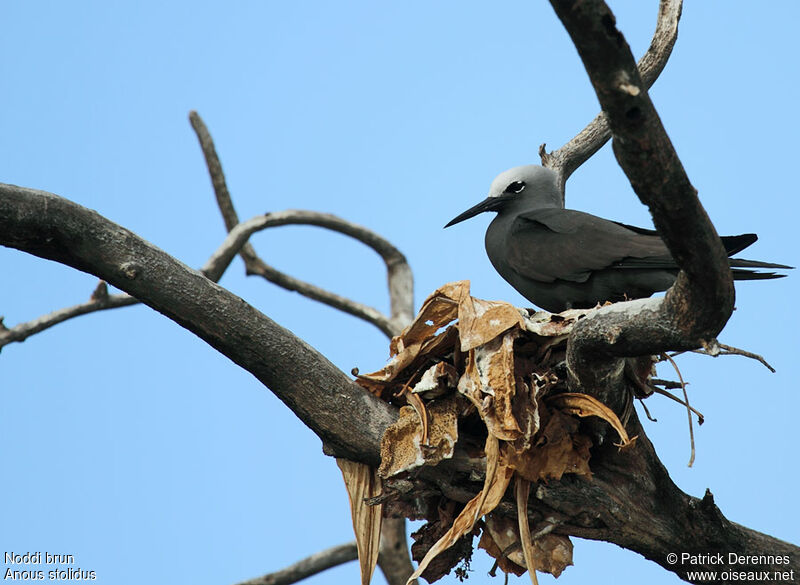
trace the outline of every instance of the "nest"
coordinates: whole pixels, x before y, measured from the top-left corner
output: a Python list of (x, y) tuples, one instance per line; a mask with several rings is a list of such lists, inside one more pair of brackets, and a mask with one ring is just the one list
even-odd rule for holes
[[(474, 457), (485, 457), (486, 471), (480, 493), (465, 505), (440, 497), (434, 511), (427, 514), (428, 524), (415, 534), (417, 541), (411, 550), (420, 565), (410, 580), (422, 576), (433, 582), (471, 553), (471, 540), (480, 532), (479, 546), (493, 556), (501, 570), (519, 575), (532, 568), (558, 576), (571, 561), (572, 546), (567, 537), (549, 533), (532, 535), (528, 525), (527, 501), (531, 484), (560, 479), (565, 473), (591, 479), (589, 462), (592, 440), (580, 425), (579, 417), (596, 416), (608, 421), (619, 435), (621, 448), (634, 443), (613, 411), (591, 396), (567, 391), (564, 364), (567, 338), (574, 324), (594, 310), (572, 310), (559, 314), (520, 310), (507, 303), (480, 300), (470, 296), (468, 280), (444, 285), (427, 298), (414, 322), (391, 342), (391, 359), (381, 371), (357, 376), (357, 383), (380, 398), (400, 406), (400, 419), (386, 430), (381, 445), (382, 462), (377, 474), (385, 480), (412, 478), (422, 466), (432, 466), (454, 456), (457, 445)], [(519, 522), (493, 513), (513, 482)]]

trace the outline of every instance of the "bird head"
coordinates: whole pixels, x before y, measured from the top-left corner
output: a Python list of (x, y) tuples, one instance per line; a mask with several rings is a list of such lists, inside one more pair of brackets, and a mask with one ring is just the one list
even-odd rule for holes
[(512, 168), (498, 175), (491, 184), (488, 197), (483, 201), (462, 213), (445, 225), (446, 228), (486, 211), (502, 212), (507, 211), (517, 212), (538, 208), (562, 207), (562, 201), (557, 184), (557, 174), (553, 171), (537, 165), (525, 165)]

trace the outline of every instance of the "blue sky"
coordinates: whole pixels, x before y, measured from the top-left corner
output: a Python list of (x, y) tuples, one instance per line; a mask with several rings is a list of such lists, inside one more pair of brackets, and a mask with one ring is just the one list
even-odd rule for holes
[[(102, 213), (190, 265), (199, 267), (225, 236), (204, 164), (186, 114), (198, 109), (213, 133), (240, 217), (294, 207), (330, 212), (379, 231), (407, 255), (416, 276), (416, 304), (444, 282), (470, 278), (475, 296), (528, 304), (492, 270), (482, 246), (488, 216), (442, 231), (443, 223), (483, 198), (494, 175), (509, 167), (536, 161), (539, 143), (558, 148), (597, 113), (597, 102), (575, 51), (547, 2), (328, 3), (324, 2), (40, 2), (5, 1), (1, 6), (0, 69), (4, 91), (0, 119), (0, 181), (51, 191)], [(0, 452), (3, 463), (1, 551), (46, 551), (73, 554), (80, 569), (96, 570), (100, 583), (123, 585), (147, 581), (225, 585), (259, 575), (352, 538), (347, 499), (334, 461), (322, 455), (320, 441), (256, 380), (178, 326), (144, 306), (81, 317), (1, 351)], [(721, 233), (758, 232), (761, 238), (744, 257), (798, 265), (796, 159), (798, 84), (794, 27), (800, 7), (790, 0), (772, 3), (769, 11), (724, 9), (721, 4), (687, 0), (675, 53), (651, 95), (704, 205)], [(690, 470), (685, 411), (665, 400), (653, 397), (648, 405), (660, 422), (645, 427), (678, 486), (697, 497), (710, 487), (727, 518), (786, 540), (800, 542), (796, 503), (795, 413), (800, 405), (791, 365), (796, 362), (798, 277), (737, 287), (737, 309), (720, 340), (763, 354), (779, 371), (775, 374), (742, 357), (679, 359), (694, 404), (708, 420), (697, 432), (697, 462)], [(220, 282), (321, 351), (344, 370), (378, 370), (388, 355), (388, 342), (374, 327), (244, 274), (238, 259)], [(388, 309), (384, 270), (377, 255), (338, 235), (313, 228), (285, 227), (257, 235), (253, 242), (266, 260), (290, 273), (379, 308)], [(9, 326), (87, 299), (97, 281), (91, 276), (3, 248), (0, 311)], [(576, 173), (567, 185), (567, 206), (646, 227), (650, 221), (607, 147)], [(576, 541), (575, 563), (558, 583), (678, 583), (677, 577), (615, 545)], [(645, 50), (654, 26), (657, 2), (612, 2), (620, 26), (638, 57)], [(355, 563), (310, 578), (311, 584), (355, 582)], [(488, 560), (476, 551), (470, 582), (487, 583)]]

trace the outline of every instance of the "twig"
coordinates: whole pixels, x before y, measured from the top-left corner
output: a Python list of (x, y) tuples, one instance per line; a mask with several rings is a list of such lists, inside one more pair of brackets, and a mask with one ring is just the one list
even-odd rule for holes
[(137, 304), (139, 301), (128, 294), (122, 293), (101, 298), (91, 299), (86, 302), (54, 311), (27, 322), (19, 324), (11, 328), (0, 329), (0, 349), (6, 345), (15, 342), (22, 342), (31, 336), (72, 318), (98, 311)]
[(657, 422), (657, 419), (652, 416), (644, 400), (645, 399), (639, 398), (637, 396), (637, 398), (645, 413), (648, 419), (653, 422)]
[(684, 405), (686, 406), (689, 425), (689, 430), (691, 450), (690, 460), (687, 466), (692, 467), (695, 457), (695, 445), (692, 420), (691, 415), (693, 409), (692, 408), (689, 403), (688, 394), (686, 390), (686, 385), (682, 377), (682, 375), (676, 363), (668, 354), (664, 354), (675, 370), (679, 378), (685, 401)]
[[(681, 388), (681, 383), (669, 380), (665, 380), (656, 378), (652, 378), (650, 381), (651, 385), (662, 386), (667, 389), (674, 389)], [(671, 356), (675, 358), (675, 355)], [(664, 360), (658, 360), (661, 361), (666, 361)]]
[(330, 548), (314, 554), (284, 569), (249, 580), (238, 583), (237, 585), (289, 585), (333, 567), (358, 559), (356, 542), (345, 544)]
[[(11, 328), (0, 327), (0, 349), (6, 345), (15, 342), (23, 342), (29, 337), (75, 317), (99, 311), (134, 305), (140, 303), (137, 299), (126, 293), (109, 295), (105, 281), (100, 281), (87, 302), (57, 310)], [(238, 240), (244, 237), (244, 242), (254, 230), (253, 225), (259, 223), (252, 220), (241, 227), (237, 227), (214, 253), (201, 270), (210, 280), (217, 282), (228, 267), (236, 254), (235, 250), (230, 254), (231, 249), (241, 245)]]
[(196, 111), (190, 111), (189, 119), (199, 141), (206, 163), (219, 208), (221, 212), (227, 232), (231, 230), (239, 223), (238, 216), (233, 206), (220, 160), (217, 154), (213, 140), (203, 120)]
[(696, 353), (716, 357), (719, 355), (740, 355), (758, 361), (773, 373), (777, 372), (765, 359), (763, 356), (745, 350), (722, 344), (718, 344), (719, 350), (712, 353), (705, 349), (692, 350)]
[[(389, 337), (396, 335), (413, 319), (413, 275), (404, 255), (386, 240), (370, 230), (331, 215), (308, 211), (289, 211), (267, 214), (275, 221), (274, 225), (302, 224), (315, 225), (336, 231), (354, 238), (375, 250), (383, 259), (387, 267), (391, 313), (389, 317), (372, 308), (288, 275), (267, 264), (258, 256), (250, 243), (244, 243), (238, 252), (245, 263), (247, 273), (259, 275), (277, 285), (333, 307), (373, 324)], [(228, 231), (232, 231), (239, 222), (213, 141), (207, 128), (197, 112), (192, 111), (188, 117), (196, 133), (205, 158), (219, 208)]]
[[(544, 143), (539, 147), (539, 153), (543, 166), (551, 168), (559, 174), (559, 185), (563, 197), (566, 181), (574, 171), (599, 150), (612, 136), (605, 113), (601, 111), (587, 126), (565, 145), (553, 152), (547, 154)], [(657, 24), (650, 46), (638, 63), (638, 67), (646, 89), (651, 87), (663, 70), (670, 56), (678, 35), (678, 25), (682, 9), (682, 0), (661, 0)]]
[[(654, 392), (660, 395), (667, 397), (674, 401), (691, 410), (698, 418), (698, 424), (701, 425), (705, 422), (705, 418), (703, 414), (690, 405), (685, 402), (676, 396), (664, 389), (655, 387)], [(642, 406), (644, 407), (644, 401), (641, 401)], [(683, 386), (678, 385), (679, 388)], [(646, 406), (644, 410), (647, 410)]]

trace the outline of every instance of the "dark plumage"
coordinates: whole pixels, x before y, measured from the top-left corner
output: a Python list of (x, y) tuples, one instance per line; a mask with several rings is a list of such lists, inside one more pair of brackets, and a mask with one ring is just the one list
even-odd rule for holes
[[(607, 220), (578, 211), (563, 209), (554, 172), (539, 166), (529, 165), (511, 169), (499, 175), (493, 182), (487, 199), (452, 220), (447, 227), (485, 211), (496, 211), (497, 215), (487, 229), (485, 241), (487, 253), (493, 265), (503, 278), (532, 303), (551, 312), (559, 312), (569, 308), (589, 308), (603, 302), (648, 297), (671, 286), (678, 272), (677, 265), (657, 232)], [(789, 269), (785, 265), (731, 258), (733, 277), (737, 280), (773, 279), (785, 276), (772, 272), (758, 272), (752, 268)], [(729, 256), (737, 253), (758, 240), (755, 234), (721, 237)]]

